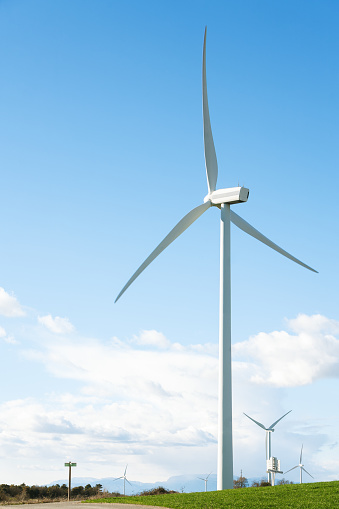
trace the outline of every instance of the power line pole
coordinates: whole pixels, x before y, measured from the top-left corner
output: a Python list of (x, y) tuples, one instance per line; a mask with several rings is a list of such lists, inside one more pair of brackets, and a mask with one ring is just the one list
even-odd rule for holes
[(69, 466), (69, 475), (68, 492), (68, 501), (70, 501), (71, 491), (71, 467), (76, 467), (77, 465), (76, 463), (72, 463), (70, 460), (69, 462), (64, 464), (65, 467)]

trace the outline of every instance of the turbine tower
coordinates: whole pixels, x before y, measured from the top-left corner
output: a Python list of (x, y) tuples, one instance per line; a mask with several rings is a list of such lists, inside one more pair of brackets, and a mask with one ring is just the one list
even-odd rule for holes
[(127, 289), (152, 261), (206, 211), (211, 207), (217, 207), (221, 209), (220, 250), (220, 294), (219, 345), (219, 398), (218, 437), (218, 462), (217, 489), (231, 489), (233, 485), (232, 418), (231, 351), (231, 278), (230, 255), (230, 226), (231, 222), (246, 233), (260, 241), (289, 259), (314, 272), (316, 271), (281, 248), (266, 237), (230, 209), (230, 205), (246, 202), (250, 191), (242, 186), (216, 190), (218, 171), (217, 159), (212, 134), (208, 105), (206, 77), (206, 28), (205, 30), (203, 53), (202, 79), (203, 125), (205, 162), (208, 191), (203, 203), (192, 210), (185, 216), (178, 223), (140, 266), (124, 286), (116, 298), (115, 303)]
[(128, 480), (126, 476), (127, 468), (128, 465), (127, 464), (123, 475), (124, 476), (119, 477), (113, 480), (115, 481), (121, 479), (125, 480), (124, 481), (124, 485), (123, 494), (125, 497), (125, 484), (126, 482), (132, 486), (130, 482)]
[(205, 483), (205, 492), (207, 492), (207, 484), (208, 478), (211, 474), (212, 472), (209, 474), (208, 474), (206, 478), (202, 478), (198, 477), (198, 479), (203, 480)]
[(300, 456), (300, 460), (299, 464), (285, 472), (283, 473), (285, 474), (299, 467), (300, 469), (300, 484), (302, 484), (302, 471), (306, 472), (308, 475), (314, 479), (314, 477), (305, 469), (303, 464), (302, 463), (302, 458), (303, 444), (302, 444)]
[[(261, 423), (255, 420), (251, 417), (245, 413), (243, 414), (247, 417), (260, 427), (265, 430), (266, 434), (265, 439), (266, 461), (270, 459), (272, 457), (271, 450), (271, 435), (273, 431), (274, 433), (274, 428), (285, 416), (289, 414), (292, 410), (291, 410), (285, 414), (267, 428)], [(273, 477), (271, 472), (268, 472), (268, 483), (269, 481), (272, 485), (272, 479)]]

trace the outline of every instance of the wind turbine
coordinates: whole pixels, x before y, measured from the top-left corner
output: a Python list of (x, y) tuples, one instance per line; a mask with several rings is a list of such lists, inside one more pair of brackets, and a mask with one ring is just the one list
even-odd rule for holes
[(115, 303), (127, 289), (152, 261), (206, 211), (212, 206), (221, 208), (220, 252), (220, 294), (219, 345), (219, 409), (218, 426), (219, 430), (218, 443), (218, 477), (217, 486), (219, 490), (233, 488), (232, 418), (231, 347), (231, 278), (230, 255), (230, 226), (231, 222), (246, 233), (260, 241), (289, 259), (314, 272), (316, 271), (281, 248), (266, 237), (230, 209), (230, 205), (244, 202), (248, 200), (249, 190), (243, 187), (236, 187), (216, 190), (218, 168), (210, 121), (207, 93), (206, 74), (206, 28), (205, 30), (203, 52), (202, 81), (203, 123), (205, 162), (208, 191), (203, 203), (195, 208), (185, 215), (141, 265), (124, 286), (116, 298)]
[(283, 473), (285, 474), (299, 467), (300, 469), (300, 484), (302, 484), (302, 471), (306, 472), (306, 473), (314, 479), (314, 477), (305, 469), (303, 464), (302, 463), (302, 458), (303, 444), (302, 444), (300, 456), (300, 460), (299, 464), (285, 472)]
[(205, 483), (205, 492), (207, 492), (207, 484), (208, 478), (211, 474), (212, 472), (209, 474), (208, 474), (206, 478), (202, 478), (198, 477), (198, 479), (203, 480)]
[[(274, 428), (278, 422), (280, 422), (285, 416), (289, 414), (292, 410), (291, 410), (285, 414), (267, 428), (261, 423), (257, 421), (245, 413), (243, 414), (255, 423), (260, 427), (266, 431), (265, 443), (266, 455), (266, 461), (271, 458), (272, 454), (271, 453), (271, 435), (273, 431), (274, 433)], [(272, 483), (272, 477), (271, 472), (268, 472), (268, 482)]]
[(124, 481), (124, 490), (123, 494), (125, 497), (125, 482), (126, 482), (132, 486), (130, 482), (128, 480), (126, 476), (127, 468), (128, 465), (127, 464), (123, 475), (124, 476), (119, 477), (113, 480), (115, 481), (121, 479), (125, 480)]

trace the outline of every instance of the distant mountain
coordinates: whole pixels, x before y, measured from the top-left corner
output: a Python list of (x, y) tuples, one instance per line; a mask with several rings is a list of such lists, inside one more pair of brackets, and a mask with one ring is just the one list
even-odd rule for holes
[[(205, 474), (183, 475), (170, 477), (167, 481), (160, 481), (152, 483), (144, 483), (137, 481), (129, 480), (131, 484), (130, 486), (126, 481), (126, 495), (130, 495), (137, 494), (143, 491), (152, 489), (161, 486), (169, 490), (188, 493), (193, 492), (203, 492), (205, 489), (205, 485), (204, 481), (198, 478), (205, 478), (209, 474), (203, 473)], [(101, 484), (104, 490), (111, 492), (116, 492), (123, 493), (123, 479), (113, 480), (116, 478), (110, 477), (100, 479), (89, 477), (74, 477), (72, 480), (72, 487), (81, 486)], [(217, 475), (212, 473), (208, 478), (207, 489), (209, 491), (217, 491)], [(68, 479), (62, 479), (49, 484), (49, 486), (57, 484), (61, 485), (64, 484), (68, 485)], [(260, 478), (248, 478), (249, 487), (253, 481), (260, 481)]]
[[(161, 486), (166, 489), (181, 492), (202, 492), (205, 488), (205, 482), (197, 478), (204, 478), (209, 474), (205, 474), (187, 475), (183, 475), (170, 477), (167, 481), (160, 481), (152, 483), (144, 483), (137, 481), (129, 480), (131, 484), (130, 486), (126, 481), (126, 495), (138, 494), (143, 491), (152, 489)], [(111, 492), (116, 492), (123, 493), (123, 479), (113, 480), (116, 478), (110, 477), (100, 479), (89, 477), (74, 477), (72, 480), (72, 487), (81, 486), (101, 484), (104, 490)], [(217, 488), (217, 478), (216, 474), (211, 474), (208, 479), (207, 487), (208, 491), (215, 491)], [(49, 486), (57, 484), (61, 485), (64, 484), (68, 485), (68, 479), (61, 479), (50, 483)]]

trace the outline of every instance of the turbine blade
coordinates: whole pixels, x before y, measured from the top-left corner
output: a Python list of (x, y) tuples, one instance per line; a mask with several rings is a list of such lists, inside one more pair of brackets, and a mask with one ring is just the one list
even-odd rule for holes
[(123, 479), (123, 477), (120, 477), (113, 479), (115, 481), (121, 479)]
[(300, 464), (302, 464), (302, 458), (303, 444), (302, 444), (300, 456)]
[(312, 268), (293, 256), (270, 240), (262, 234), (247, 222), (231, 210), (231, 220), (235, 225), (246, 233), (250, 235), (265, 244), (269, 247), (278, 252), (289, 259), (313, 272), (317, 273), (319, 272)]
[(255, 420), (249, 416), (245, 413), (243, 414), (246, 416), (255, 423), (259, 426), (265, 430), (266, 430), (265, 426), (261, 423)]
[(292, 411), (292, 410), (288, 412), (281, 417), (271, 425), (268, 429), (272, 429), (273, 431), (274, 426), (288, 414)]
[(211, 201), (206, 202), (193, 209), (183, 218), (179, 222), (155, 249), (141, 265), (128, 281), (120, 292), (115, 300), (116, 303), (118, 300), (127, 289), (134, 281), (147, 267), (163, 250), (167, 247), (179, 236), (211, 206)]
[(206, 71), (206, 40), (207, 26), (205, 30), (203, 52), (202, 81), (203, 110), (203, 122), (204, 144), (205, 163), (208, 187), (208, 192), (210, 193), (216, 189), (216, 185), (218, 174), (218, 168), (216, 154), (213, 139), (210, 121), (207, 92)]
[(303, 467), (301, 467), (302, 469), (303, 470), (310, 476), (314, 479), (314, 477)]
[(292, 468), (287, 471), (286, 471), (283, 473), (284, 475), (289, 472), (295, 469), (296, 467), (297, 469), (299, 465), (296, 466)]
[(126, 476), (127, 469), (128, 465), (126, 465), (125, 472), (124, 471), (124, 476)]
[(126, 479), (126, 482), (131, 486), (133, 485)]

